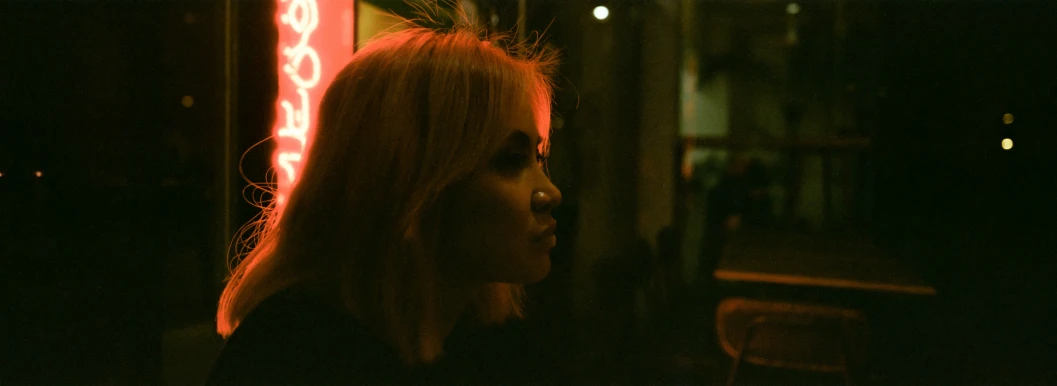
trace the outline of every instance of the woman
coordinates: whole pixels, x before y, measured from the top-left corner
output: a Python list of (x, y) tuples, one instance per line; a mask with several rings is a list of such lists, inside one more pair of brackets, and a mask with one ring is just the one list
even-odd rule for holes
[[(218, 330), (228, 341), (210, 376), (211, 384), (430, 383), (502, 383), (511, 370), (497, 367), (504, 352), (465, 345), (474, 339), (456, 337), (466, 324), (495, 324), (521, 315), (522, 284), (541, 281), (549, 272), (555, 225), (551, 212), (561, 201), (560, 191), (550, 182), (544, 167), (548, 147), (553, 56), (524, 45), (506, 47), (500, 37), (482, 37), (481, 30), (466, 26), (437, 30), (415, 26), (377, 39), (360, 50), (329, 87), (321, 103), (317, 131), (300, 180), (281, 211), (271, 208), (255, 247), (236, 268), (223, 293), (217, 314)], [(445, 349), (461, 338), (460, 356)]]

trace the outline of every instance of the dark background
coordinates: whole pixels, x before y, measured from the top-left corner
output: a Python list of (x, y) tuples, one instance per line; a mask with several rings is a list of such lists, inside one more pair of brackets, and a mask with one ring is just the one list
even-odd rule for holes
[[(239, 226), (254, 214), (239, 193), (244, 184), (236, 169), (223, 168), (225, 147), (240, 155), (269, 133), (275, 95), (273, 9), (267, 3), (241, 2), (237, 11), (236, 100), (232, 141), (223, 142), (223, 6), (206, 1), (44, 1), (0, 1), (0, 260), (0, 337), (0, 383), (161, 383), (164, 333), (169, 329), (211, 320), (231, 230), (223, 228), (227, 221)], [(878, 110), (879, 126), (873, 140), (876, 205), (872, 228), (877, 239), (904, 259), (916, 261), (941, 293), (929, 331), (902, 331), (909, 335), (926, 333), (932, 345), (947, 348), (934, 356), (912, 354), (921, 347), (905, 347), (921, 364), (904, 366), (939, 384), (989, 382), (1040, 382), (1052, 379), (1045, 368), (1055, 362), (1053, 325), (1057, 311), (1057, 287), (1054, 283), (1057, 194), (1053, 168), (1057, 163), (1057, 6), (1049, 2), (948, 1), (882, 2), (879, 75), (887, 91)], [(553, 20), (550, 42), (565, 49), (564, 88), (557, 97), (557, 112), (569, 118), (578, 113), (582, 58), (578, 56), (580, 25), (558, 15), (582, 9), (587, 2), (544, 2), (535, 7), (529, 26), (540, 30)], [(562, 276), (561, 259), (552, 282), (533, 289), (543, 297), (552, 335), (569, 334), (560, 306), (568, 303), (569, 275)], [(619, 31), (628, 43), (616, 52), (629, 58), (612, 67), (634, 77), (640, 45), (636, 20), (626, 20), (628, 27)], [(617, 114), (641, 102), (635, 87), (602, 86), (619, 95), (596, 108)], [(242, 165), (252, 180), (262, 180), (269, 150), (264, 145), (248, 152)], [(570, 203), (560, 216), (575, 217), (577, 185), (561, 186)], [(651, 2), (609, 2), (613, 10), (648, 8)], [(999, 119), (1004, 112), (1015, 112), (1016, 124), (1004, 128)], [(1015, 140), (1015, 151), (1002, 151), (997, 144), (1005, 136)], [(659, 319), (653, 329), (668, 329), (675, 324)], [(515, 12), (508, 3), (495, 2), (502, 12)], [(223, 191), (223, 180), (235, 181), (233, 191)], [(572, 175), (592, 172), (569, 164)], [(193, 96), (193, 107), (182, 106), (183, 96)], [(565, 133), (570, 141), (596, 140)]]

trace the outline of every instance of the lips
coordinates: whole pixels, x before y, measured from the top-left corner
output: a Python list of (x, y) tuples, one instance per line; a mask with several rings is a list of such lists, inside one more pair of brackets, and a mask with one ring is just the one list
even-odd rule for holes
[(556, 236), (553, 234), (550, 235), (545, 237), (541, 239), (540, 239), (539, 243), (544, 247), (545, 247), (548, 252), (553, 248), (556, 246)]
[(555, 235), (557, 223), (553, 218), (548, 218), (549, 222), (545, 223), (546, 227), (534, 234), (533, 240), (533, 244), (541, 248), (546, 251), (545, 253), (549, 255), (550, 251), (556, 246), (556, 235)]
[(555, 235), (556, 227), (556, 222), (552, 222), (552, 223), (540, 232), (534, 237), (535, 241), (547, 241), (552, 244), (556, 239)]

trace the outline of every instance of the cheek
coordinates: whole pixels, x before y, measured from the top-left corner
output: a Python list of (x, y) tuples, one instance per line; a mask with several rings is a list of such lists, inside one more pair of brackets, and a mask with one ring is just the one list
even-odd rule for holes
[(454, 258), (463, 262), (481, 273), (492, 272), (503, 269), (510, 259), (514, 259), (529, 244), (531, 214), (529, 193), (520, 194), (516, 185), (507, 186), (497, 184), (490, 186), (485, 186), (470, 192), (460, 198), (460, 204), (452, 214), (451, 230), (454, 234), (451, 240)]
[(467, 207), (465, 219), (468, 230), (473, 230), (469, 236), (477, 237), (476, 244), (495, 248), (512, 242), (519, 237), (526, 236), (527, 230), (527, 209), (520, 208), (523, 204), (527, 208), (528, 203), (521, 203), (512, 192), (492, 191), (476, 195)]

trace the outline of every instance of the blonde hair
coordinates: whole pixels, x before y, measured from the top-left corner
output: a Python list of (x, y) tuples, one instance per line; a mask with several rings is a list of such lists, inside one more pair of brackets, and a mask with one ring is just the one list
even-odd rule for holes
[[(544, 150), (548, 145), (552, 86), (550, 75), (556, 61), (555, 53), (538, 49), (538, 44), (510, 43), (508, 35), (490, 34), (466, 22), (465, 16), (456, 26), (440, 29), (416, 25), (379, 37), (359, 51), (326, 90), (318, 112), (318, 126), (300, 178), (283, 208), (276, 208), (274, 203), (265, 208), (254, 235), (255, 245), (234, 270), (221, 296), (217, 313), (217, 331), (227, 338), (259, 303), (271, 295), (294, 286), (330, 286), (343, 301), (346, 308), (389, 341), (409, 364), (430, 362), (440, 353), (441, 343), (434, 324), (438, 267), (436, 237), (439, 232), (447, 189), (484, 165), (491, 152), (505, 139), (504, 117), (527, 100), (532, 106)], [(522, 285), (492, 282), (473, 305), (483, 322), (497, 322), (522, 315)]]

